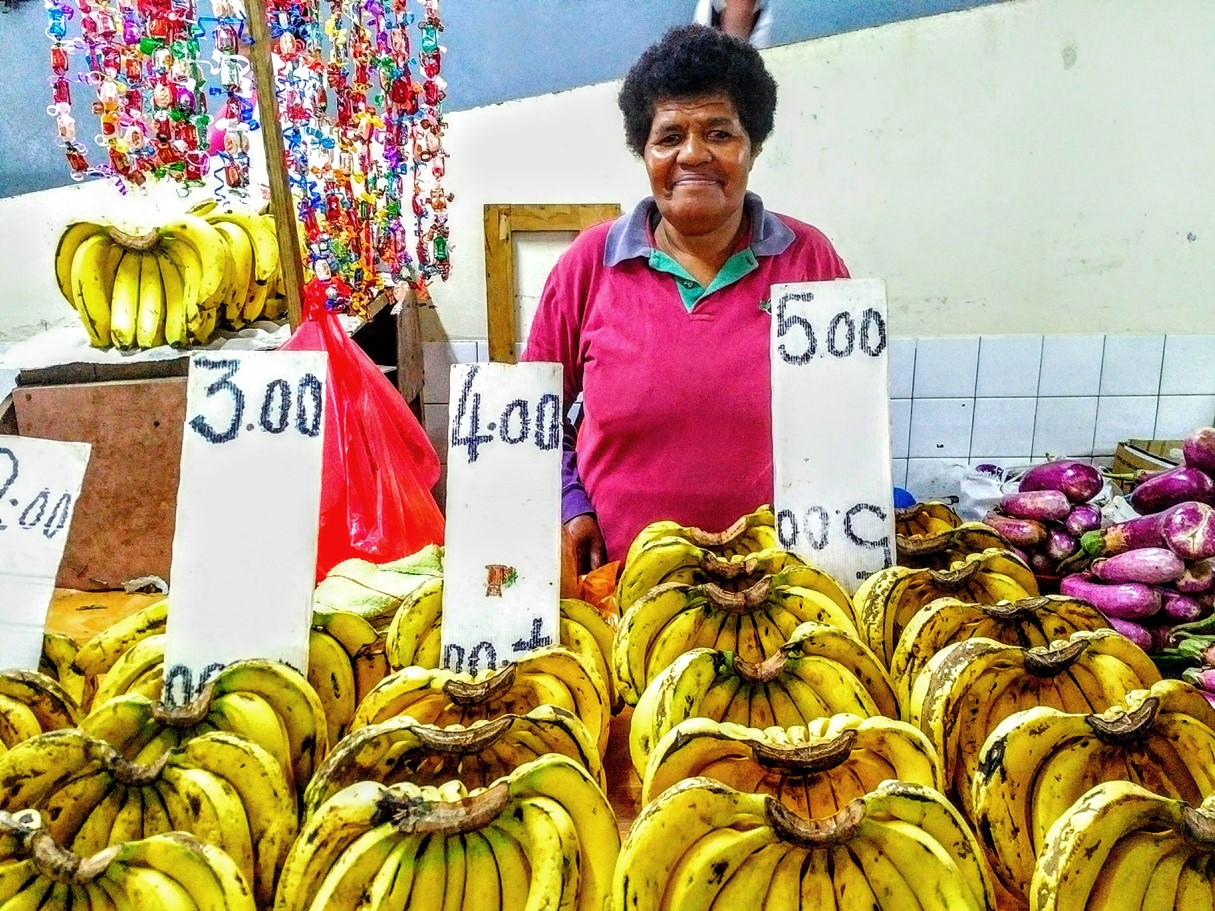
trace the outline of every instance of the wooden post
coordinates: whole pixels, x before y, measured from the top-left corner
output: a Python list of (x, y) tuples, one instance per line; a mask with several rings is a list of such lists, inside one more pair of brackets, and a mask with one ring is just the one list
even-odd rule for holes
[(245, 0), (247, 21), (254, 44), (249, 54), (257, 96), (261, 132), (263, 139), (269, 183), (271, 212), (274, 216), (283, 273), (289, 323), (293, 331), (301, 323), (304, 271), (300, 250), (299, 227), (285, 167), (283, 138), (279, 122), (269, 34), (263, 0)]

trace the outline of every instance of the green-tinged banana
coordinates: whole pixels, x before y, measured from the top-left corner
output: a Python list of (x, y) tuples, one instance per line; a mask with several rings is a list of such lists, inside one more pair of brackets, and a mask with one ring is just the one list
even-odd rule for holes
[(163, 345), (165, 341), (165, 291), (156, 254), (150, 250), (140, 254), (140, 270), (139, 293), (135, 342), (137, 347), (146, 349)]
[(249, 236), (241, 227), (224, 220), (212, 220), (214, 227), (224, 237), (229, 253), (231, 267), (228, 277), (229, 288), (227, 296), (223, 303), (223, 317), (228, 324), (239, 329), (245, 323), (244, 310), (247, 305), (253, 283), (254, 261), (254, 251)]
[(158, 250), (154, 252), (160, 273), (165, 305), (164, 330), (166, 343), (175, 347), (182, 347), (188, 344), (186, 291), (182, 274), (177, 264), (164, 251)]
[(408, 905), (402, 907), (414, 905), (440, 911), (447, 875), (447, 865), (446, 860), (448, 838), (438, 832), (424, 837), (424, 843), (420, 846), (415, 863)]
[[(184, 247), (189, 247), (194, 253), (199, 263), (196, 301), (203, 309), (212, 309), (219, 305), (218, 297), (225, 283), (230, 254), (221, 234), (204, 219), (186, 213), (156, 228), (162, 239), (162, 246), (167, 246), (172, 257), (172, 251)], [(189, 288), (190, 279), (183, 268), (183, 275)]]
[(439, 625), (442, 609), (443, 578), (439, 576), (427, 580), (404, 598), (393, 617), (386, 634), (385, 647), (390, 666), (395, 669), (419, 663), (415, 659), (416, 651), (428, 632)]
[(483, 831), (475, 831), (464, 834), (464, 879), (462, 904), (465, 909), (495, 908), (505, 908), (502, 902), (502, 889), (494, 853)]
[(195, 911), (197, 906), (187, 890), (165, 871), (148, 867), (111, 865), (102, 876), (102, 883), (119, 907), (151, 911)]
[(136, 339), (140, 298), (140, 274), (143, 255), (135, 250), (127, 250), (120, 261), (115, 275), (110, 307), (111, 329), (111, 338), (114, 345), (120, 348), (127, 349), (134, 347)]
[(88, 221), (70, 222), (59, 237), (54, 255), (54, 268), (57, 284), (63, 296), (68, 303), (76, 306), (72, 287), (74, 282), (73, 273), (73, 263), (76, 252), (83, 242), (92, 237), (105, 234), (105, 226), (96, 222)]
[(164, 872), (188, 893), (198, 911), (234, 911), (254, 908), (253, 893), (234, 861), (220, 848), (181, 832), (170, 832), (148, 838), (132, 846), (124, 846), (119, 855), (127, 863), (138, 863), (151, 866)]
[(85, 675), (95, 677), (105, 674), (117, 660), (139, 641), (152, 635), (164, 632), (167, 620), (168, 598), (153, 603), (109, 626), (81, 646), (76, 656), (76, 664)]
[(38, 911), (43, 908), (55, 882), (44, 876), (38, 876), (32, 880), (3, 904), (4, 911)]
[(114, 278), (112, 273), (107, 272), (107, 260), (114, 245), (106, 234), (98, 233), (87, 237), (75, 250), (70, 273), (72, 298), (93, 347), (104, 348), (111, 346), (110, 296)]
[[(417, 858), (424, 836), (415, 835), (399, 838), (380, 868), (368, 882), (365, 895), (356, 907), (357, 911), (390, 911), (407, 907)], [(494, 877), (496, 883), (496, 871)]]
[(69, 636), (59, 633), (48, 633), (44, 636), (42, 653), (39, 668), (40, 672), (56, 681), (81, 713), (87, 713), (91, 706), (96, 687), (96, 682), (84, 674), (75, 662), (79, 647), (78, 643)]
[[(163, 667), (166, 636), (162, 633), (157, 633), (136, 642), (128, 651), (124, 652), (100, 680), (94, 702), (100, 706), (119, 696), (134, 692), (134, 684), (152, 668)], [(159, 692), (143, 693), (151, 698), (158, 698)]]

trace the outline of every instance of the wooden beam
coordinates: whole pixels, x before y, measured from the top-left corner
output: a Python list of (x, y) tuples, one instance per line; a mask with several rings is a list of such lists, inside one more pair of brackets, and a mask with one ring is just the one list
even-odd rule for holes
[(301, 323), (304, 277), (298, 221), (286, 171), (283, 137), (279, 121), (271, 52), (272, 44), (266, 22), (264, 0), (245, 0), (248, 27), (254, 43), (248, 54), (256, 88), (260, 130), (263, 140), (270, 191), (270, 210), (274, 217), (286, 293), (287, 311), (292, 331)]
[(579, 232), (593, 225), (619, 216), (622, 208), (617, 204), (485, 204), (484, 212), (488, 343), (490, 358), (493, 362), (514, 363), (517, 328), (515, 306), (513, 234), (528, 232)]

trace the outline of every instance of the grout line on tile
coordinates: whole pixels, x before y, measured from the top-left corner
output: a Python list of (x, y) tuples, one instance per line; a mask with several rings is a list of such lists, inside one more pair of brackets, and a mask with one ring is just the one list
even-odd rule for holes
[(979, 335), (976, 356), (976, 362), (975, 381), (972, 389), (971, 410), (971, 432), (968, 439), (967, 454), (967, 460), (968, 464), (973, 461), (974, 420), (978, 397), (978, 386), (982, 360), (982, 354), (984, 337)]
[(1156, 416), (1153, 423), (1152, 439), (1156, 439), (1156, 427), (1159, 421), (1160, 398), (1162, 394), (1163, 376), (1165, 365), (1165, 359), (1168, 347), (1168, 334), (1166, 333), (1162, 344), (1161, 353), (1160, 371), (1158, 376), (1157, 389), (1157, 401)]
[(1101, 365), (1100, 365), (1096, 400), (1097, 404), (1093, 421), (1093, 435), (1090, 444), (1090, 448), (1089, 456), (1092, 457), (1096, 449), (1097, 422), (1100, 411), (1100, 402), (1101, 390), (1104, 377), (1104, 369), (1108, 335), (1102, 335), (1102, 344)]

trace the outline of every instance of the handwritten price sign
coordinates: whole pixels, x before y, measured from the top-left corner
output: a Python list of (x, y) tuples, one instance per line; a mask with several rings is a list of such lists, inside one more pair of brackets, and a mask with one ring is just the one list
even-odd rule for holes
[(885, 287), (881, 280), (846, 280), (773, 286), (772, 355), (774, 469), (778, 533), (783, 545), (831, 574), (851, 592), (865, 576), (894, 562), (894, 530), (888, 394), (888, 336)]
[(80, 492), (90, 452), (89, 444), (52, 441), (25, 437), (0, 436), (0, 601), (4, 606), (0, 616), (0, 668), (38, 670), (46, 618), (53, 594), (56, 575), (63, 555), (74, 506)]
[(560, 562), (561, 366), (553, 363), (453, 365), (451, 379), (453, 395), (449, 418), (448, 490), (442, 632), (444, 666), (473, 673), (496, 669), (558, 639)]
[(188, 702), (227, 664), (249, 658), (272, 658), (306, 671), (319, 516), (327, 359), (321, 352), (194, 354), (190, 369), (171, 569), (171, 610), (166, 632), (166, 701), (178, 705)]

